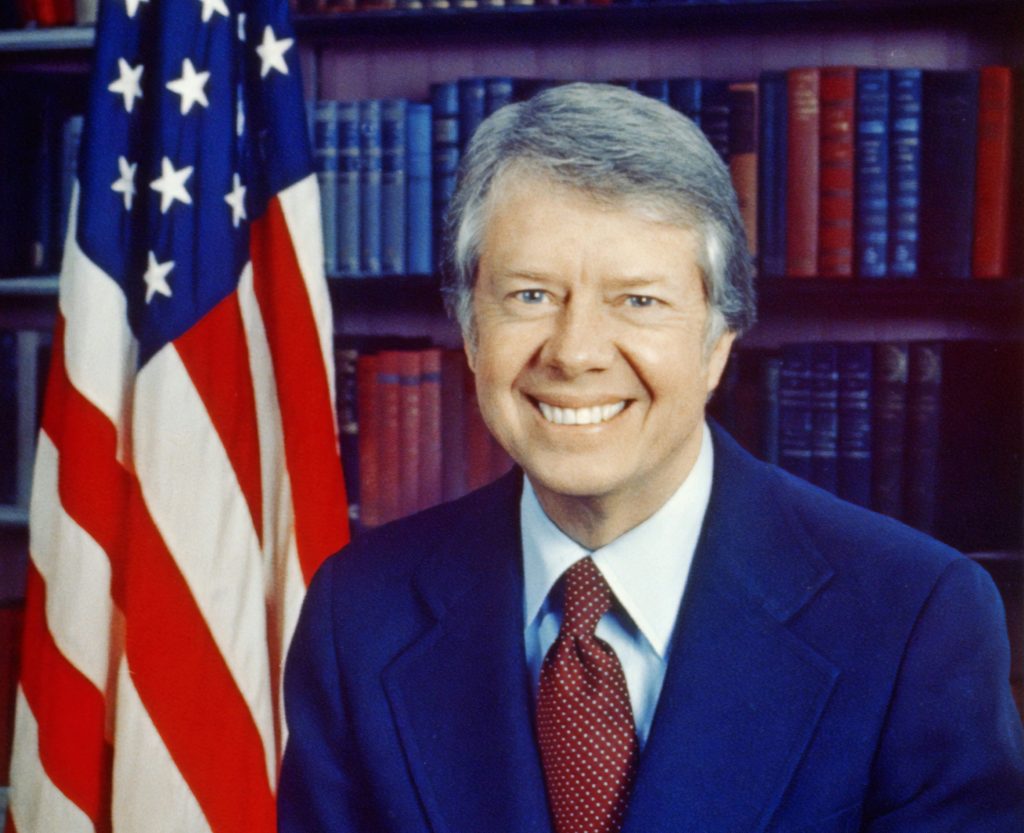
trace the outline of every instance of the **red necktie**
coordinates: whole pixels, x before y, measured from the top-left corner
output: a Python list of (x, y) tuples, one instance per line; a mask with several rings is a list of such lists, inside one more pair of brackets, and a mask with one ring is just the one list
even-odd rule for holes
[(638, 743), (624, 674), (618, 658), (608, 644), (594, 635), (599, 618), (612, 607), (612, 592), (589, 556), (574, 564), (564, 575), (564, 613), (560, 632), (542, 664), (537, 709), (537, 726), (541, 756), (556, 833), (616, 833), (620, 831), (638, 760)]

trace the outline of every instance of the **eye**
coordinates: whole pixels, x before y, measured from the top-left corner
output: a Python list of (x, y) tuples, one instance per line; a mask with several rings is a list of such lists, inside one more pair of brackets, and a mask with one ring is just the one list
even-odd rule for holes
[(546, 300), (547, 294), (544, 290), (536, 289), (526, 289), (515, 292), (513, 297), (527, 304), (538, 304), (542, 303)]
[(625, 302), (631, 307), (636, 308), (647, 308), (655, 306), (659, 303), (658, 299), (651, 296), (643, 295), (628, 295)]

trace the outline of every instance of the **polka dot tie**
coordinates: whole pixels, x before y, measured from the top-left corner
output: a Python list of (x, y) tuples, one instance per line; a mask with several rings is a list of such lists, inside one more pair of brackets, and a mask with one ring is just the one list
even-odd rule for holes
[(612, 592), (589, 556), (574, 564), (563, 576), (565, 601), (561, 630), (542, 664), (537, 709), (537, 726), (541, 756), (556, 833), (616, 833), (620, 831), (638, 760), (638, 743), (623, 669), (613, 649), (594, 634), (597, 622), (612, 606)]

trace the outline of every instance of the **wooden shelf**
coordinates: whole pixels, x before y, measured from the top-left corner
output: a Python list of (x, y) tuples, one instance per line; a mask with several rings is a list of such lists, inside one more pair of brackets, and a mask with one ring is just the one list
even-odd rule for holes
[(95, 28), (91, 26), (77, 26), (0, 30), (0, 53), (64, 52), (90, 50), (95, 42)]

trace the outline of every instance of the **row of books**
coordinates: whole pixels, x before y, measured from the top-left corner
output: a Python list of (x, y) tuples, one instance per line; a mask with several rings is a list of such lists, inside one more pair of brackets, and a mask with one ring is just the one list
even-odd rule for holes
[(477, 407), (473, 379), (462, 350), (427, 347), (369, 349), (364, 341), (361, 345), (345, 344), (336, 349), (337, 390), (342, 457), (351, 516), (355, 529), (368, 528), (460, 496), (487, 483), (508, 470), (512, 462), (487, 431)]
[(751, 452), (850, 501), (892, 516), (965, 550), (1018, 547), (1022, 544), (1022, 414), (1024, 410), (1024, 351), (1020, 342), (963, 341), (816, 343), (789, 344), (776, 351), (744, 349), (734, 353), (711, 410)]
[(71, 195), (84, 119), (80, 110), (82, 85), (69, 80), (62, 82), (27, 73), (3, 78), (0, 84), (0, 143), (0, 276), (17, 276), (33, 274), (51, 274), (59, 270), (67, 227)]
[(13, 29), (25, 27), (44, 27), (94, 24), (97, 18), (98, 0), (0, 0), (0, 29)]

